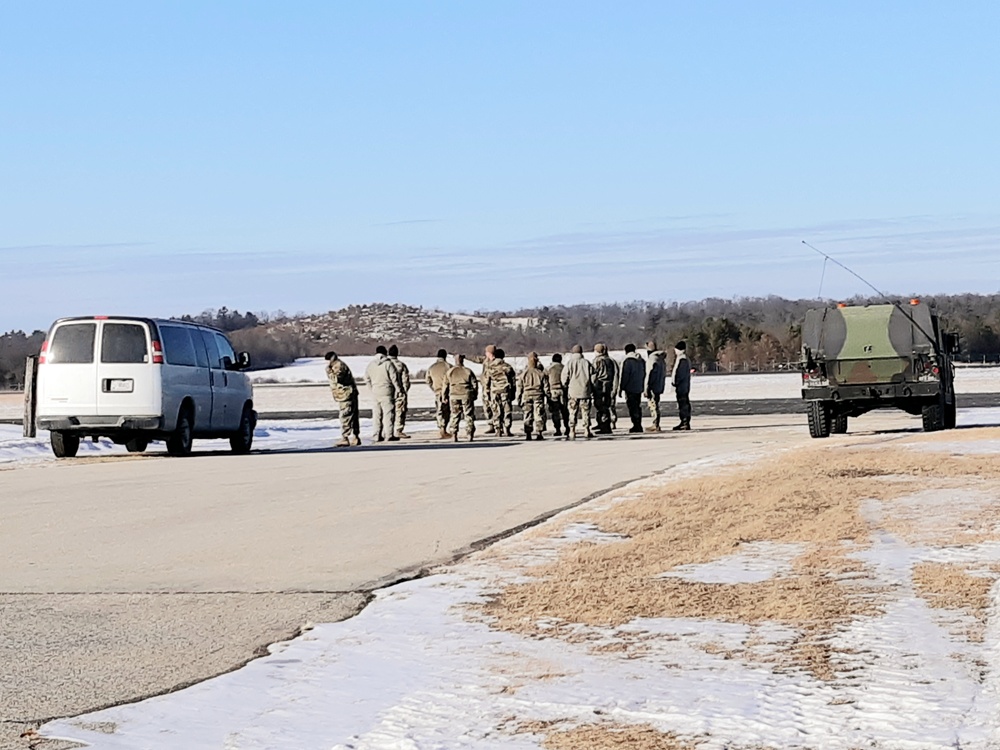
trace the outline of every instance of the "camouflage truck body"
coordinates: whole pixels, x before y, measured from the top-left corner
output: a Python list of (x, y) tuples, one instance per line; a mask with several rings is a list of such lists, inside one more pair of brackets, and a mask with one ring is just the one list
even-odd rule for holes
[(846, 432), (848, 419), (878, 408), (897, 408), (922, 417), (925, 431), (954, 427), (955, 420), (954, 369), (951, 357), (957, 352), (957, 336), (940, 332), (938, 318), (927, 305), (915, 302), (905, 306), (893, 304), (828, 308), (808, 311), (803, 327), (802, 374), (803, 379), (802, 396), (807, 402), (810, 432), (815, 437), (826, 437), (832, 432)]

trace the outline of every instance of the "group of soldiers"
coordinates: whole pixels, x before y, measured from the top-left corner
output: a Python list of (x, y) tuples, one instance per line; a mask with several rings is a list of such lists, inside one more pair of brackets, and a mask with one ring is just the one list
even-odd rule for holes
[[(479, 377), (466, 364), (466, 356), (458, 353), (449, 364), (446, 350), (438, 350), (436, 361), (426, 370), (426, 383), (434, 393), (439, 437), (457, 441), (463, 421), (467, 439), (473, 440), (476, 432), (475, 405), (481, 394), (487, 426), (484, 433), (512, 437), (514, 404), (522, 410), (524, 440), (542, 440), (550, 416), (556, 437), (576, 440), (578, 429), (585, 438), (612, 433), (617, 423), (616, 401), (624, 395), (632, 425), (628, 433), (661, 432), (660, 403), (668, 382), (675, 391), (680, 421), (673, 430), (690, 430), (691, 408), (689, 399), (691, 370), (683, 340), (675, 346), (672, 366), (668, 368), (667, 354), (650, 341), (646, 345), (647, 359), (643, 358), (632, 344), (625, 346), (625, 360), (620, 364), (611, 357), (605, 344), (595, 345), (593, 362), (584, 357), (582, 346), (575, 345), (564, 364), (562, 354), (554, 354), (547, 369), (534, 351), (528, 355), (526, 368), (519, 373), (505, 360), (505, 351), (493, 345), (487, 346), (482, 356), (473, 356), (468, 359), (483, 366)], [(366, 368), (365, 377), (374, 397), (373, 416), (374, 443), (408, 440), (405, 429), (411, 380), (408, 366), (400, 359), (397, 346), (377, 346), (376, 355)], [(342, 436), (337, 448), (361, 444), (358, 411), (358, 387), (350, 368), (333, 352), (328, 352), (326, 369), (333, 395), (339, 406)], [(642, 399), (646, 399), (652, 422), (644, 431), (642, 424)]]

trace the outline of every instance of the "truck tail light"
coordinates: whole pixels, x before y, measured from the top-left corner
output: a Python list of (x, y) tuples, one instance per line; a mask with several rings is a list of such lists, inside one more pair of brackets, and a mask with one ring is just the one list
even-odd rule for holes
[(153, 358), (152, 360), (153, 364), (164, 364), (164, 360), (161, 343), (157, 339), (152, 341)]
[(39, 364), (44, 364), (46, 363), (48, 344), (47, 340), (42, 343), (39, 355)]

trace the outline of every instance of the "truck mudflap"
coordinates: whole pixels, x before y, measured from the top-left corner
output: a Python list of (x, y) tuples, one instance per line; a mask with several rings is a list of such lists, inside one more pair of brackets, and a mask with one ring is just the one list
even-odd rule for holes
[(927, 382), (880, 383), (858, 385), (824, 386), (802, 387), (802, 397), (806, 400), (841, 401), (895, 401), (913, 398), (926, 398), (937, 397), (942, 391), (942, 383), (935, 381)]

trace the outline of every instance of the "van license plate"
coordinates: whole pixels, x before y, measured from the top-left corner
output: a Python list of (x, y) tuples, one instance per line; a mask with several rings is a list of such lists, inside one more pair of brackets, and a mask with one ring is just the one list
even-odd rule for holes
[(109, 392), (116, 393), (131, 393), (134, 389), (134, 383), (133, 379), (111, 379), (109, 382)]

